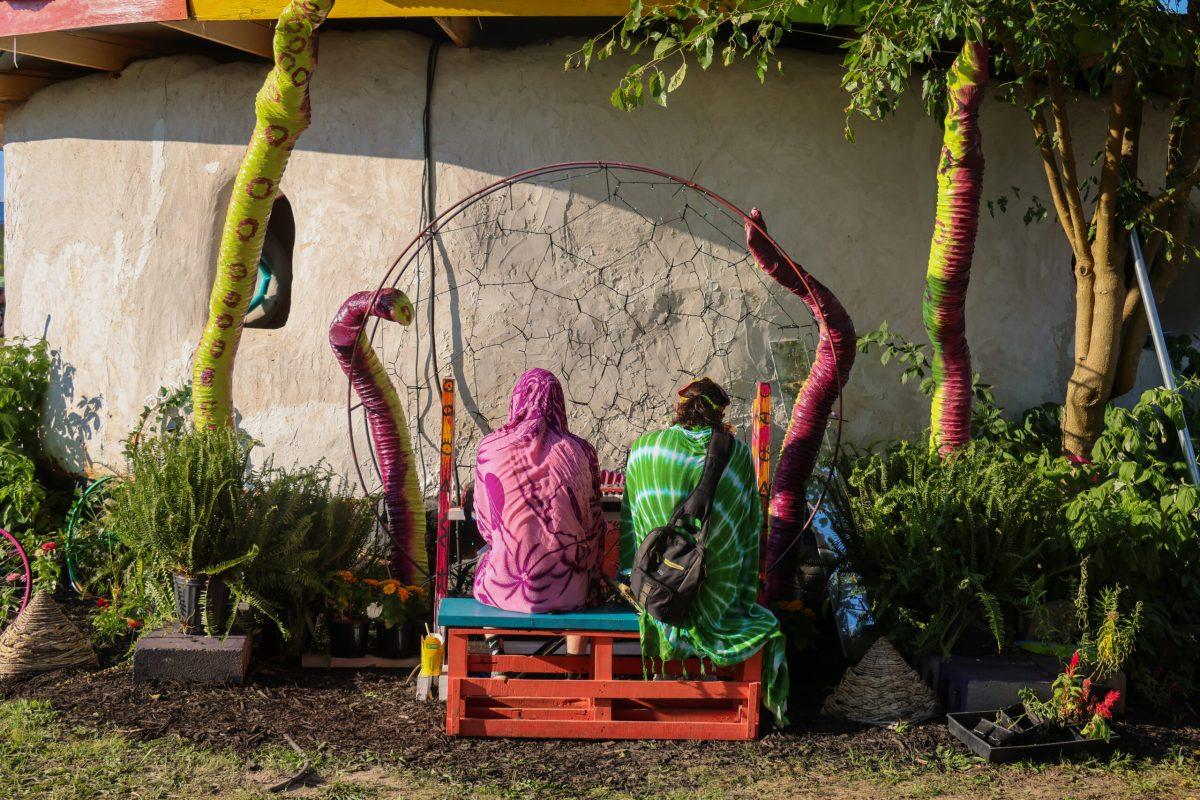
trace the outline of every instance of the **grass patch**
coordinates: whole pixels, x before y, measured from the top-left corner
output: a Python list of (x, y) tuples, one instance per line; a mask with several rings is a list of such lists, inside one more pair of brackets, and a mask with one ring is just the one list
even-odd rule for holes
[[(1138, 759), (1118, 753), (1110, 758), (1052, 764), (1022, 763), (991, 767), (953, 747), (939, 746), (931, 752), (889, 755), (844, 753), (837, 765), (822, 758), (783, 755), (717, 765), (700, 759), (688, 769), (687, 781), (667, 770), (651, 771), (637, 793), (611, 791), (600, 787), (583, 792), (541, 781), (517, 780), (471, 783), (455, 777), (450, 764), (440, 773), (411, 771), (379, 758), (334, 756), (320, 750), (306, 754), (317, 776), (311, 785), (297, 787), (284, 796), (318, 800), (447, 800), (471, 797), (486, 800), (522, 800), (527, 797), (688, 800), (827, 798), (862, 800), (869, 798), (964, 798), (995, 797), (1058, 800), (1065, 798), (1173, 798), (1193, 795), (1200, 786), (1200, 754), (1180, 749), (1158, 760)], [(16, 700), (0, 703), (0, 798), (7, 800), (97, 800), (137, 798), (215, 797), (242, 800), (276, 798), (265, 787), (298, 771), (302, 759), (290, 748), (273, 745), (261, 748), (248, 759), (202, 748), (173, 737), (142, 741), (117, 731), (98, 731), (90, 725), (76, 725), (42, 701)]]

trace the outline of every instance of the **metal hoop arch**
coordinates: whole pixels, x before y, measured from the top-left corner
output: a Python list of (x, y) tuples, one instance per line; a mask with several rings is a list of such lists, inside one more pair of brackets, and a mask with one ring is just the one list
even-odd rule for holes
[(33, 584), (31, 567), (27, 553), (17, 539), (5, 529), (0, 528), (0, 541), (6, 541), (13, 547), (21, 563), (24, 581), (24, 592), (20, 604), (10, 622), (22, 613), (27, 606), (32, 595), (32, 588)]
[[(493, 182), (460, 199), (431, 219), (409, 242), (390, 264), (373, 293), (373, 299), (386, 288), (394, 286), (403, 277), (422, 246), (439, 233), (442, 227), (479, 201), (499, 191), (536, 178), (577, 169), (622, 170), (654, 176), (696, 191), (756, 230), (785, 258), (787, 265), (814, 299), (817, 321), (821, 330), (828, 331), (826, 316), (804, 272), (772, 236), (739, 207), (719, 194), (691, 180), (657, 168), (627, 162), (605, 161), (575, 161), (549, 164), (524, 170)], [(353, 382), (358, 368), (358, 348), (354, 349), (347, 374), (346, 393), (347, 420), (351, 452), (360, 485), (366, 494), (370, 493), (359, 455), (355, 435)], [(843, 420), (843, 392), (839, 389), (832, 418), (836, 420), (833, 444), (834, 454), (840, 451)], [(801, 529), (801, 534), (811, 527), (827, 496), (832, 481), (827, 480)], [(356, 340), (366, 331), (369, 318), (364, 316), (356, 332)], [(831, 348), (836, 375), (842, 374), (835, 349)], [(372, 338), (381, 321), (373, 318), (368, 339)], [(378, 465), (368, 436), (367, 444), (378, 475)], [(386, 531), (384, 521), (377, 513), (378, 520)], [(789, 547), (799, 541), (799, 534)]]

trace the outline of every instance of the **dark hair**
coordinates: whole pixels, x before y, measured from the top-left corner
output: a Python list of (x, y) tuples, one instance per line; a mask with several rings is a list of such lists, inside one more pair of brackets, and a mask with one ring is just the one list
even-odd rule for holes
[(724, 425), (724, 416), (728, 403), (728, 397), (722, 388), (711, 379), (705, 378), (690, 384), (680, 392), (680, 398), (676, 406), (673, 424), (685, 427), (715, 427)]

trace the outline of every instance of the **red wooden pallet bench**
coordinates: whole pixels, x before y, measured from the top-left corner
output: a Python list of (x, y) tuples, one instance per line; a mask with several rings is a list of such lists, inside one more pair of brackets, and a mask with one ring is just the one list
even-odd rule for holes
[[(757, 737), (761, 702), (761, 653), (730, 669), (716, 669), (695, 659), (666, 663), (666, 679), (646, 679), (640, 655), (614, 655), (614, 643), (639, 640), (637, 615), (625, 607), (604, 607), (563, 614), (527, 614), (501, 611), (468, 598), (444, 598), (438, 610), (438, 623), (447, 629), (448, 671), (447, 734), (468, 736), (548, 738), (748, 740)], [(591, 645), (587, 655), (487, 654), (471, 646), (487, 634), (500, 635), (511, 652), (517, 642), (580, 635)], [(490, 677), (495, 671), (507, 677)]]

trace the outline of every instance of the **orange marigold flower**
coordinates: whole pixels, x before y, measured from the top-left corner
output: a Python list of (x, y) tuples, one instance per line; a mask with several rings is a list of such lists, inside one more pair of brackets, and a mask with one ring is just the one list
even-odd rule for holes
[(354, 578), (353, 574), (348, 570), (341, 570), (335, 573), (336, 576), (348, 582), (353, 582)]
[(384, 595), (395, 595), (399, 587), (397, 583), (393, 581), (385, 581), (382, 585), (382, 591)]
[(136, 619), (130, 618), (125, 618), (129, 628), (136, 630), (142, 626), (142, 622)]
[(380, 586), (380, 581), (375, 579), (368, 578), (364, 578), (361, 582), (367, 586), (376, 587)]
[(408, 590), (403, 588), (397, 588), (397, 595), (401, 602), (407, 602), (410, 595)]

